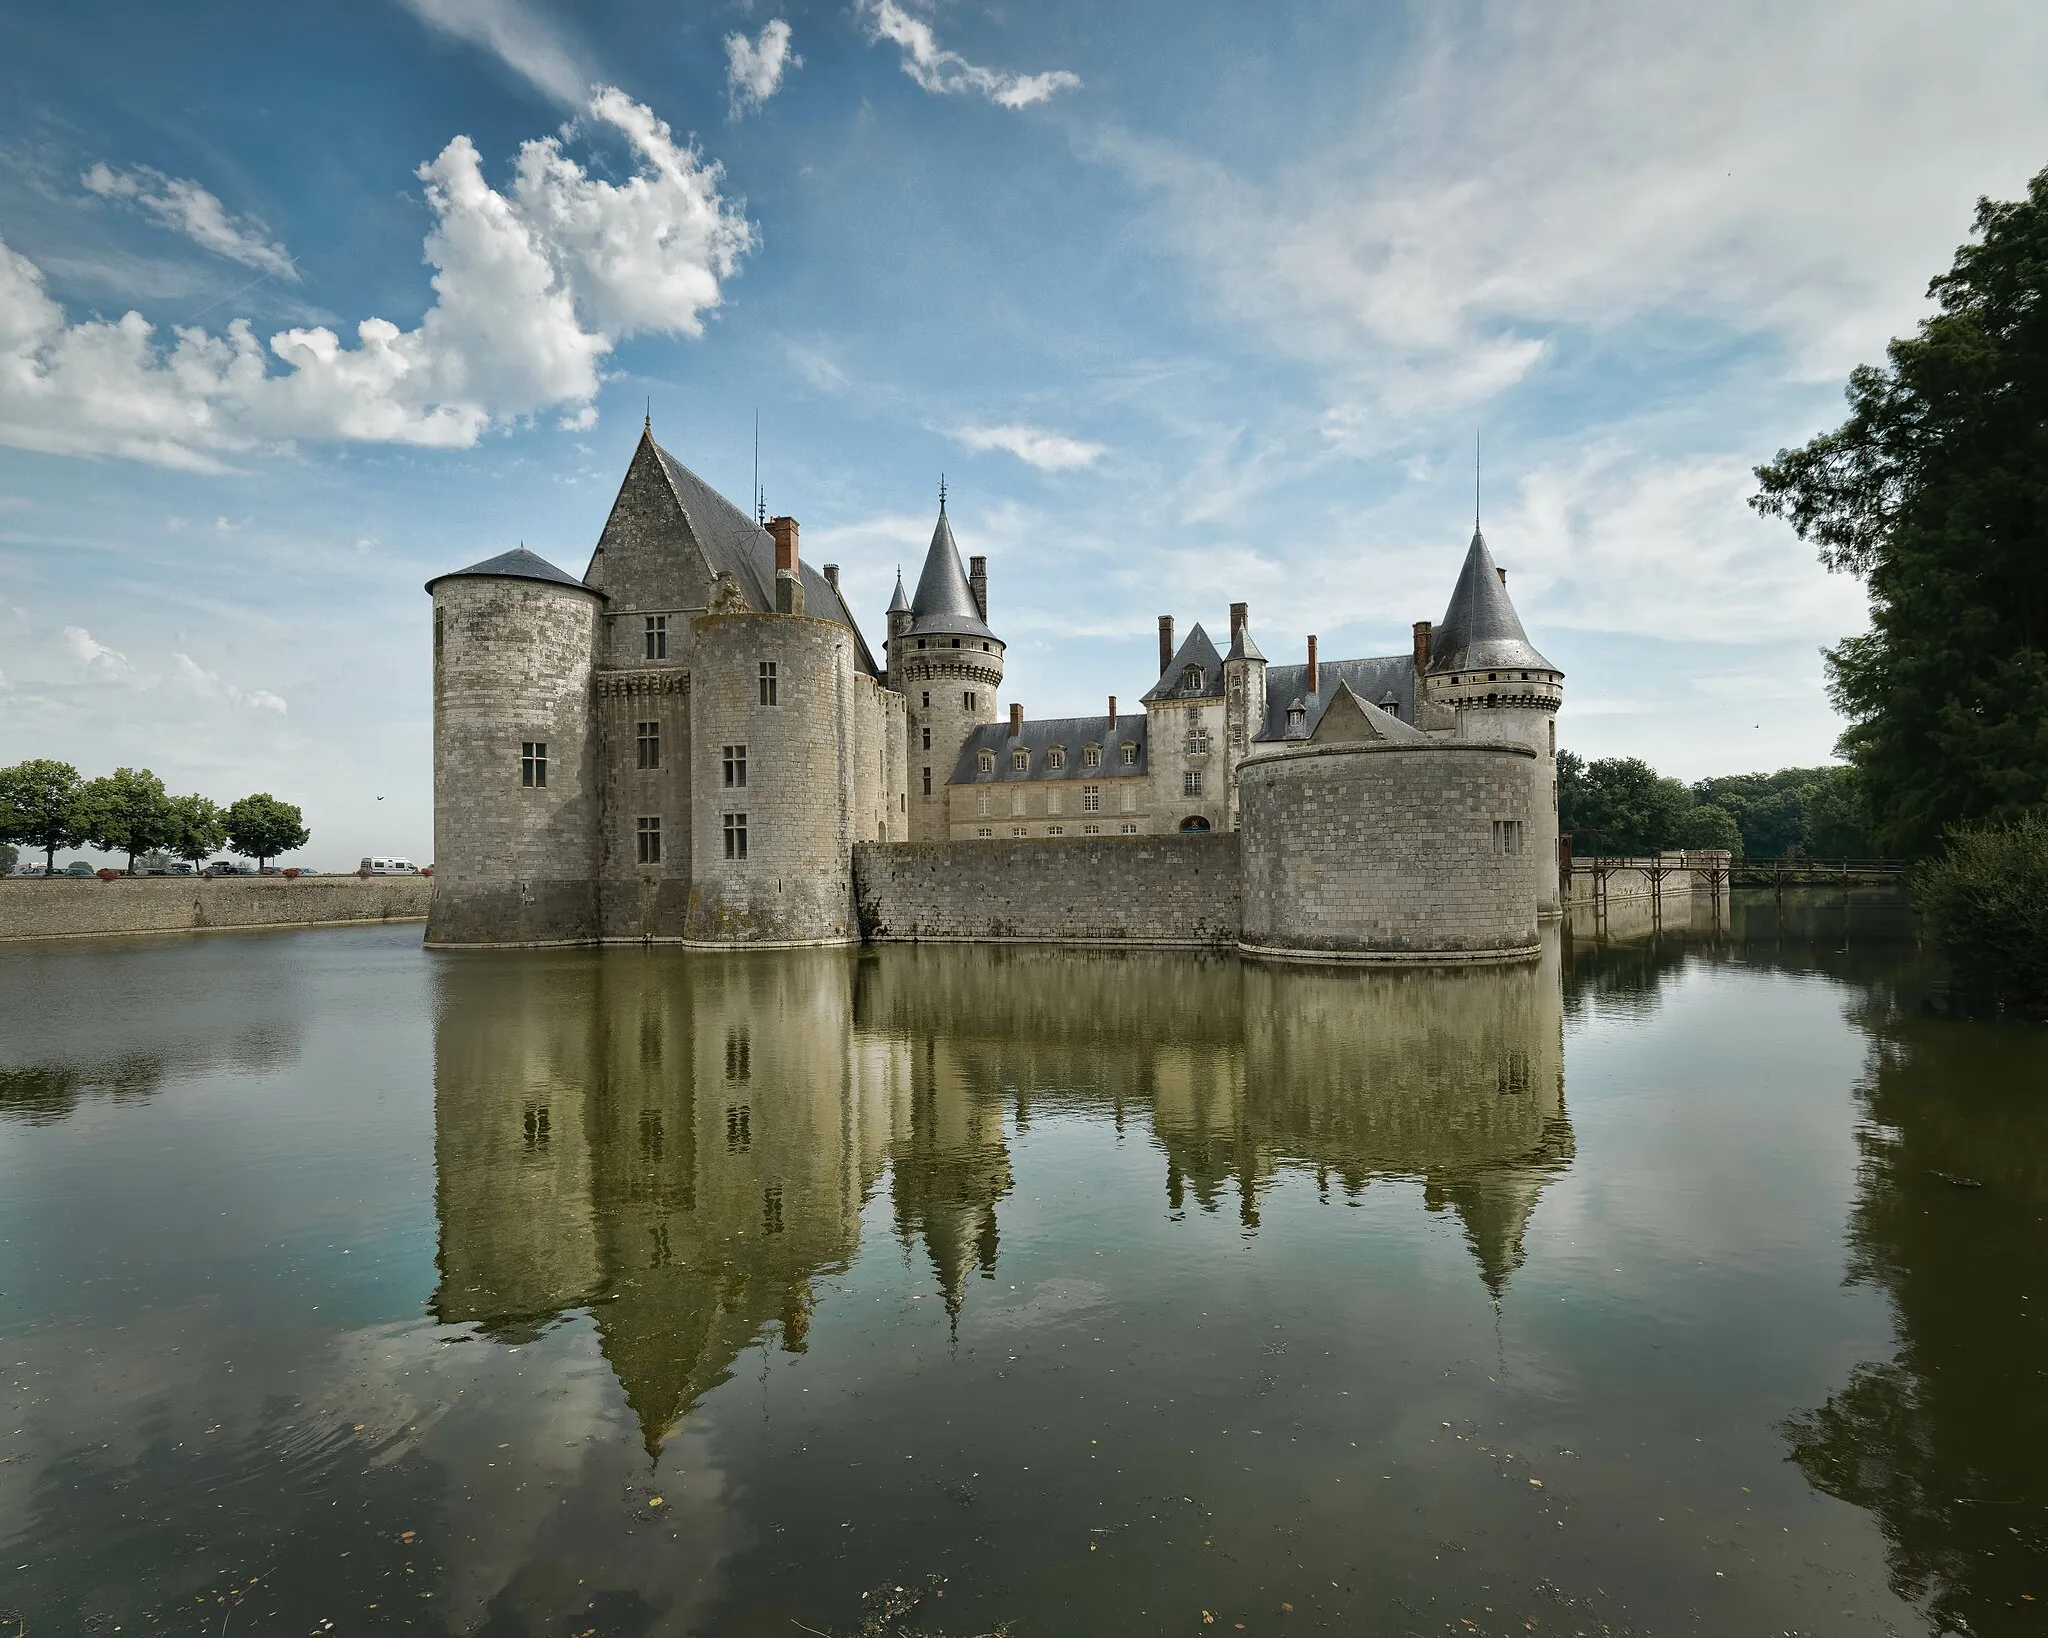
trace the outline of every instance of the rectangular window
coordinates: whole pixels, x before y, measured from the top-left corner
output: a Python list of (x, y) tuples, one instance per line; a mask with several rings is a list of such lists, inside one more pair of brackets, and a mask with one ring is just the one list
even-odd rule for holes
[(1102, 758), (1100, 745), (1089, 745), (1083, 748), (1083, 766), (1089, 768), (1098, 768), (1101, 764)]
[(547, 786), (547, 748), (545, 742), (524, 742), (522, 746), (521, 763), (521, 783), (523, 787), (538, 788)]
[(992, 813), (992, 797), (990, 792), (985, 790), (977, 793), (977, 816), (986, 817)]
[(1064, 835), (1064, 827), (1059, 825), (1053, 825), (1048, 827), (1047, 834), (1050, 837), (1059, 837)]
[(1136, 764), (1138, 748), (1134, 741), (1126, 741), (1121, 746), (1121, 760), (1124, 765), (1131, 766)]
[(748, 815), (742, 812), (726, 812), (723, 817), (724, 855), (727, 860), (743, 861), (748, 858)]
[(644, 657), (648, 660), (659, 660), (667, 658), (667, 623), (665, 615), (650, 615), (645, 617), (644, 634)]
[(1048, 748), (1046, 755), (1046, 761), (1048, 768), (1057, 769), (1065, 768), (1065, 752), (1062, 746), (1055, 745)]
[(661, 739), (659, 722), (638, 722), (636, 727), (637, 765), (641, 769), (658, 769), (661, 764)]
[(927, 797), (932, 796), (932, 769), (927, 765), (922, 770), (923, 795)]
[(1514, 855), (1523, 852), (1523, 821), (1510, 819), (1493, 821), (1493, 852), (1498, 855)]
[(922, 729), (922, 749), (928, 752), (932, 749), (932, 730), (927, 726)]
[(1183, 789), (1184, 796), (1199, 797), (1203, 792), (1203, 774), (1201, 770), (1189, 770), (1184, 774)]
[(1192, 755), (1206, 755), (1210, 749), (1210, 737), (1205, 729), (1193, 729), (1186, 735), (1185, 746), (1186, 753)]
[(1119, 833), (1125, 835), (1134, 835), (1139, 834), (1139, 826), (1135, 823), (1126, 822), (1119, 825)]
[(661, 821), (659, 817), (641, 817), (636, 822), (637, 861), (643, 865), (655, 865), (661, 863)]
[(983, 839), (989, 839), (993, 837), (993, 830), (989, 827), (982, 827), (977, 829), (977, 837)]
[(1019, 749), (1012, 752), (1012, 765), (1014, 770), (1020, 772), (1027, 771), (1029, 763), (1029, 754), (1027, 750)]
[(777, 661), (759, 661), (758, 676), (758, 704), (770, 708), (779, 704), (779, 678)]
[(1061, 794), (1057, 789), (1049, 789), (1047, 793), (1047, 815), (1057, 815), (1062, 811)]
[(722, 748), (722, 770), (724, 787), (731, 789), (745, 789), (748, 782), (747, 769), (748, 747), (744, 744), (728, 744)]
[(963, 706), (965, 710), (971, 713), (977, 709), (978, 696), (976, 691), (963, 691)]
[(1101, 834), (1101, 828), (1099, 824), (1084, 824), (1082, 828), (1082, 832), (1084, 836), (1092, 836)]
[(1137, 792), (1134, 786), (1126, 784), (1119, 791), (1119, 811), (1126, 813), (1134, 812)]
[(1010, 833), (1013, 838), (1024, 838), (1027, 834), (1026, 828), (1022, 826), (1013, 826)]
[[(444, 610), (437, 605), (434, 612), (434, 650), (437, 655), (442, 652), (444, 641)], [(1554, 748), (1554, 723), (1553, 725), (1553, 750)]]
[[(921, 697), (922, 709), (930, 709), (930, 696), (929, 691), (921, 691)], [(923, 647), (923, 643), (920, 643), (919, 647)]]
[(1101, 796), (1100, 787), (1095, 785), (1087, 785), (1083, 787), (1082, 806), (1084, 812), (1093, 812), (1100, 811), (1101, 803)]
[(1012, 794), (1012, 817), (1018, 817), (1024, 816), (1026, 812), (1026, 797), (1024, 792), (1020, 790)]

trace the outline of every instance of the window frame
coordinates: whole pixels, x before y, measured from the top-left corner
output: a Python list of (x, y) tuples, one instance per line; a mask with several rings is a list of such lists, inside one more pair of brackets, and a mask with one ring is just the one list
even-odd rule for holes
[(763, 659), (758, 661), (757, 678), (757, 703), (760, 708), (779, 708), (779, 663), (774, 660)]
[(666, 660), (667, 656), (667, 615), (648, 614), (644, 616), (644, 659), (648, 661)]
[(659, 815), (636, 817), (636, 863), (641, 866), (659, 866), (662, 862), (662, 834), (661, 819)]
[(544, 789), (547, 785), (547, 741), (522, 742), (521, 761), (521, 788)]
[(750, 857), (748, 813), (744, 811), (724, 811), (722, 815), (725, 860), (729, 862), (747, 862)]
[(722, 774), (722, 789), (748, 789), (748, 746), (745, 742), (722, 745), (721, 752)]
[(659, 719), (636, 722), (636, 766), (642, 770), (658, 770), (661, 766), (661, 724)]

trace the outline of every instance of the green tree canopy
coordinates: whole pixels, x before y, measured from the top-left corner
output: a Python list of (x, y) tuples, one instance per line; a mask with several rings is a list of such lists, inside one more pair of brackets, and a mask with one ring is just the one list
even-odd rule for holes
[(76, 846), (84, 839), (80, 807), (81, 779), (74, 767), (51, 759), (32, 759), (0, 770), (0, 838), (44, 850), (46, 870), (54, 870), (54, 852), (60, 847)]
[(272, 858), (305, 845), (310, 836), (297, 806), (278, 800), (265, 792), (240, 798), (229, 807), (225, 816), (227, 840), (232, 851), (256, 860), (260, 870)]
[(1558, 758), (1560, 828), (1573, 836), (1573, 851), (1580, 856), (1602, 855), (1614, 857), (1647, 855), (1677, 844), (1678, 823), (1691, 801), (1685, 785), (1662, 776), (1639, 758), (1602, 759), (1587, 763), (1567, 751)]
[(1744, 852), (1743, 836), (1737, 821), (1727, 809), (1712, 804), (1693, 802), (1679, 814), (1671, 840), (1676, 847), (1689, 850), (1723, 850), (1740, 859)]
[(1860, 575), (1870, 594), (1872, 629), (1827, 653), (1831, 696), (1850, 723), (1840, 745), (1861, 776), (1878, 839), (1889, 849), (1923, 854), (1959, 821), (2013, 816), (2048, 799), (2048, 169), (2018, 202), (1979, 201), (1973, 238), (1929, 288), (1938, 309), (1912, 337), (1891, 342), (1885, 367), (1860, 366), (1849, 379), (1849, 420), (1758, 470), (1757, 510), (1787, 520), (1831, 568)]
[(79, 806), (83, 838), (101, 851), (127, 854), (129, 872), (133, 873), (137, 855), (168, 845), (172, 824), (171, 801), (161, 779), (146, 769), (118, 768), (113, 774), (86, 782), (80, 793)]
[(196, 865), (224, 846), (227, 834), (226, 815), (216, 803), (203, 796), (194, 794), (170, 799), (171, 818), (170, 835), (164, 845), (173, 855)]

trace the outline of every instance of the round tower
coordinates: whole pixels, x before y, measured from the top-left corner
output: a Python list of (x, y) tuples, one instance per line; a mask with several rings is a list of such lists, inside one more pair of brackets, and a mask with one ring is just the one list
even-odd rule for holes
[(435, 889), (426, 940), (432, 946), (579, 942), (597, 937), (596, 859), (598, 836), (592, 677), (604, 595), (522, 548), (426, 583), (433, 600), (433, 678)]
[(963, 567), (947, 515), (942, 487), (939, 516), (916, 591), (906, 610), (891, 606), (888, 668), (891, 684), (906, 698), (907, 788), (911, 841), (937, 841), (949, 838), (946, 784), (971, 732), (996, 720), (1005, 646), (987, 625), (985, 558), (975, 557), (972, 580)]
[(1418, 648), (1427, 643), (1424, 683), (1427, 703), (1454, 716), (1458, 739), (1524, 744), (1537, 754), (1530, 773), (1535, 786), (1521, 845), (1544, 862), (1538, 911), (1547, 918), (1560, 914), (1555, 720), (1562, 701), (1562, 674), (1532, 646), (1509, 598), (1505, 572), (1496, 566), (1477, 527), (1443, 622), (1426, 634), (1418, 628)]

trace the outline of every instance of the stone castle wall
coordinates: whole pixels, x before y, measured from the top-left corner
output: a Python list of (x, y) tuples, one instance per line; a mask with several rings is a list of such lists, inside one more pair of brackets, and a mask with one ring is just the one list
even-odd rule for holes
[(1234, 945), (1239, 931), (1239, 837), (1231, 832), (1187, 836), (1068, 838), (1058, 842), (991, 840), (915, 843), (897, 846), (860, 845), (853, 852), (861, 935), (873, 942), (1009, 941), (1189, 946)]
[(427, 919), (435, 882), (423, 876), (358, 878), (354, 875), (287, 880), (281, 877), (169, 878), (124, 878), (106, 884), (96, 879), (0, 879), (0, 941), (231, 929), (276, 928)]
[[(1533, 753), (1521, 746), (1379, 743), (1304, 747), (1250, 759), (1240, 769), (1244, 856), (1242, 945), (1249, 953), (1379, 961), (1520, 958), (1535, 954), (1542, 873), (1555, 867), (1526, 845), (1534, 829)], [(1520, 820), (1525, 847), (1512, 855), (1495, 851), (1494, 823)]]
[[(580, 588), (533, 580), (453, 577), (437, 583), (434, 595), (435, 864), (437, 885), (427, 942), (483, 944), (588, 940), (598, 933), (597, 849), (600, 790), (592, 677), (600, 614), (600, 599)], [(529, 789), (521, 783), (521, 746), (530, 740), (547, 745), (547, 785)]]

